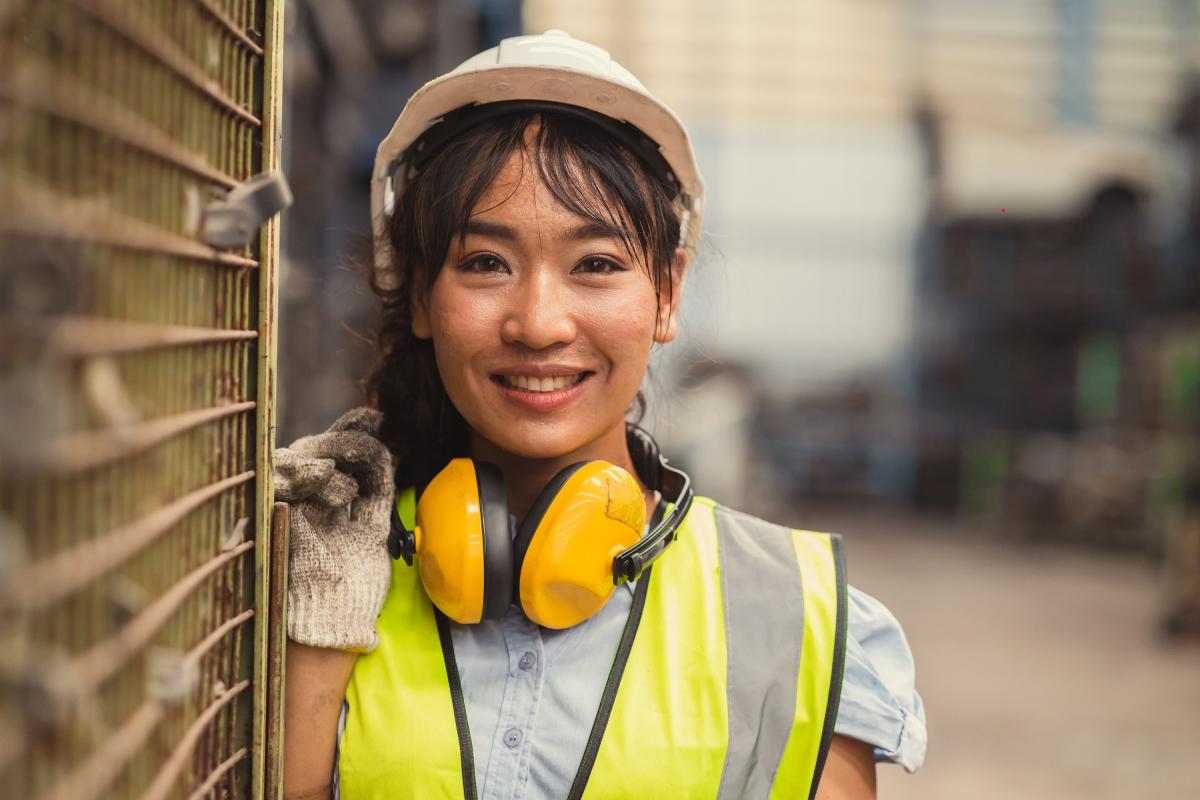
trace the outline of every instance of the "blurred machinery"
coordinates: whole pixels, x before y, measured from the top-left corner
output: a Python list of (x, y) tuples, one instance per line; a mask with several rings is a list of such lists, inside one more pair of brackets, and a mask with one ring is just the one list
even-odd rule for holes
[(286, 187), (266, 172), (279, 168), (282, 0), (20, 0), (0, 4), (0, 642), (0, 791), (5, 797), (70, 799), (264, 796), (269, 746), (276, 736), (278, 683), (267, 680), (271, 651), (268, 620), (271, 530), (270, 477), (273, 438), (276, 224), (258, 227), (288, 201)]
[(1165, 556), (1167, 627), (1200, 631), (1200, 540), (1195, 491), (1200, 465), (1200, 253), (1197, 249), (1197, 146), (1192, 85), (1200, 71), (1200, 5), (1191, 2), (1130, 4), (1063, 0), (1053, 3), (1030, 2), (994, 10), (986, 23), (932, 2), (920, 24), (922, 104), (918, 112), (929, 182), (927, 219), (919, 240), (915, 386), (919, 420), (915, 498), (928, 507), (954, 507), (1020, 536), (1127, 548)]

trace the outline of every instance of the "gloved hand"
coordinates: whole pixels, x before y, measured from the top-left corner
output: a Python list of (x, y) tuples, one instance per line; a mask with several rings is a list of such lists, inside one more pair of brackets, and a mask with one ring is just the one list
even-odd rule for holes
[(376, 410), (363, 407), (348, 411), (324, 433), (301, 438), (287, 448), (276, 449), (274, 485), (276, 500), (290, 503), (290, 543), (288, 597), (288, 636), (295, 641), (313, 646), (363, 652), (372, 650), (379, 643), (375, 625), (390, 584), (391, 560), (386, 546), (394, 497), (394, 463), (389, 449), (377, 438), (382, 415)]

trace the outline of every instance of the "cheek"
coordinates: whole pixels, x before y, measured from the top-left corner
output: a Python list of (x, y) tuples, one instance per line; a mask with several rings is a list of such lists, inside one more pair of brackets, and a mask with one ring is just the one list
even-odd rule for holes
[(450, 349), (486, 339), (498, 326), (496, 319), (499, 313), (496, 303), (484, 296), (461, 289), (450, 281), (440, 280), (436, 285), (430, 297), (430, 320), (435, 345)]
[(467, 302), (470, 298), (445, 285), (436, 285), (431, 295), (429, 309), (432, 340), (439, 371), (444, 384), (454, 400), (461, 400), (460, 388), (466, 383), (472, 358), (493, 340), (495, 327), (490, 320), (486, 308), (477, 303)]
[(593, 340), (600, 348), (608, 351), (617, 361), (617, 368), (626, 367), (642, 371), (649, 356), (653, 341), (657, 307), (653, 290), (634, 292), (626, 292), (588, 304), (582, 315), (586, 330), (590, 331)]

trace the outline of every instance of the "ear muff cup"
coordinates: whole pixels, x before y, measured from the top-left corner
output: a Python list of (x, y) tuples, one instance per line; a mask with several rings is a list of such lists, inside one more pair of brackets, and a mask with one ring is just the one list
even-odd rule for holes
[(484, 566), (483, 573), (483, 605), (481, 617), (486, 620), (501, 617), (513, 603), (515, 583), (513, 568), (514, 552), (504, 481), (501, 472), (495, 465), (485, 462), (475, 462), (482, 525)]
[(459, 623), (477, 623), (486, 616), (500, 616), (511, 605), (514, 589), (512, 570), (513, 553), (504, 485), (500, 472), (495, 466), (485, 463), (476, 464), (466, 457), (452, 460), (424, 489), (417, 504), (414, 530), (415, 548), (421, 581), (432, 602), (449, 618)]
[(605, 461), (574, 463), (555, 476), (537, 498), (519, 528), (516, 543), (514, 569), (517, 599), (529, 620), (545, 627), (559, 629), (578, 624), (600, 610), (614, 589), (612, 559), (641, 539), (645, 522), (645, 499), (640, 485), (630, 473)]

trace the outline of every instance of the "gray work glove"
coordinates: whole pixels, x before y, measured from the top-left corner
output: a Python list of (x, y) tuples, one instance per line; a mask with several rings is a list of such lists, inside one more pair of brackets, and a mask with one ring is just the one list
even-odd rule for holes
[(386, 546), (394, 497), (394, 463), (389, 449), (377, 438), (382, 414), (366, 407), (348, 411), (324, 433), (301, 438), (287, 448), (276, 449), (274, 485), (276, 500), (290, 503), (290, 547), (288, 593), (288, 636), (295, 641), (314, 646), (366, 653), (379, 643), (375, 626), (390, 584), (391, 560)]

